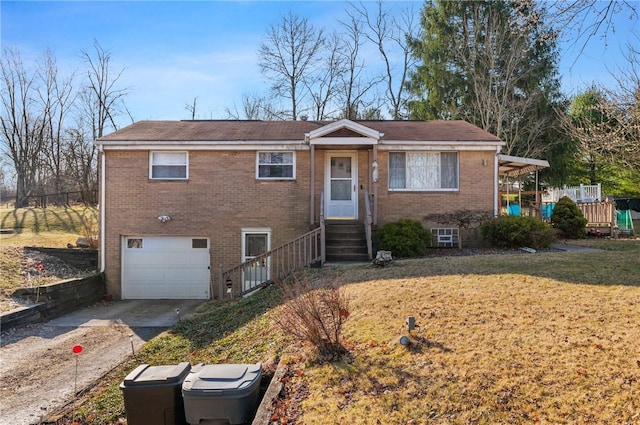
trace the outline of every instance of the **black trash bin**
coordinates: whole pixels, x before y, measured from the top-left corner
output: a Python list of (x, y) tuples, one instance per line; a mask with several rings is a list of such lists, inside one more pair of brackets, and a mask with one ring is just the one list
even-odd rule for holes
[(191, 425), (214, 424), (245, 424), (254, 417), (259, 403), (260, 385), (262, 373), (261, 363), (254, 364), (233, 364), (195, 365), (184, 381), (182, 387), (186, 420)]
[(177, 365), (167, 366), (151, 366), (147, 364), (142, 364), (128, 374), (120, 386), (123, 393), (128, 425), (187, 425), (184, 410), (184, 404), (181, 392), (182, 383), (191, 370), (190, 362), (184, 362)]

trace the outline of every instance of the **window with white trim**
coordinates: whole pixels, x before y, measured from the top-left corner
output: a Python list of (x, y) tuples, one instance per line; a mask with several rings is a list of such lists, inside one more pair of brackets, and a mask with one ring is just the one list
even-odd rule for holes
[(283, 152), (257, 152), (257, 167), (256, 174), (258, 179), (290, 180), (295, 179), (295, 156), (293, 151), (287, 151)]
[(459, 240), (459, 228), (431, 228), (431, 231), (433, 239), (432, 246), (439, 247), (454, 247), (458, 246)]
[(168, 152), (150, 152), (150, 179), (156, 179), (183, 180), (188, 178), (188, 152)]
[(453, 191), (459, 189), (459, 175), (458, 156), (457, 152), (389, 152), (389, 190), (434, 191)]

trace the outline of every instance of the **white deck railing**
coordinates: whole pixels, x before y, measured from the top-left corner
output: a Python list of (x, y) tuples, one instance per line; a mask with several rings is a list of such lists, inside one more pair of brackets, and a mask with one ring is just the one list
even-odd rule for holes
[(584, 185), (582, 184), (578, 186), (565, 186), (561, 188), (552, 188), (542, 193), (542, 202), (549, 203), (554, 202), (558, 202), (559, 199), (566, 196), (573, 200), (574, 202), (579, 203), (598, 202), (603, 200), (601, 188), (601, 184), (591, 185)]

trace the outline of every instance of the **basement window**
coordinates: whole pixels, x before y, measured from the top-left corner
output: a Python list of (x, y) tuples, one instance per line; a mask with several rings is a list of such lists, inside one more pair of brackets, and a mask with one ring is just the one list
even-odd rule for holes
[(457, 247), (459, 242), (459, 228), (431, 228), (432, 238), (432, 246), (437, 247), (451, 247), (449, 248)]

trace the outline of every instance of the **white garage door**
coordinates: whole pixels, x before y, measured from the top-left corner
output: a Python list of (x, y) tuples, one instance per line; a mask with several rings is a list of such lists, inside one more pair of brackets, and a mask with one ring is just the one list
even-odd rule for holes
[(210, 261), (209, 242), (208, 238), (187, 237), (129, 236), (123, 238), (122, 272), (123, 292), (123, 298), (128, 299), (208, 299), (210, 295)]

